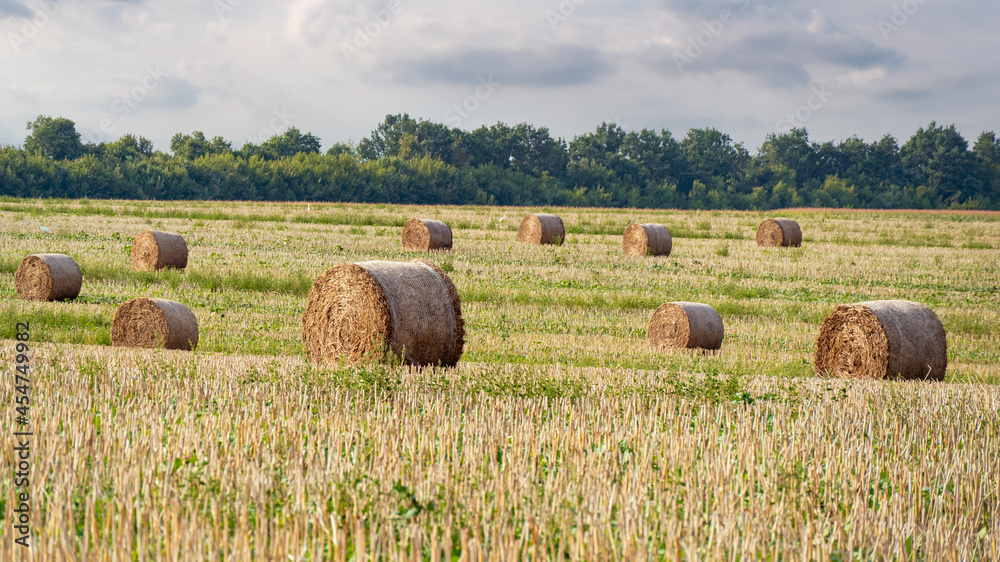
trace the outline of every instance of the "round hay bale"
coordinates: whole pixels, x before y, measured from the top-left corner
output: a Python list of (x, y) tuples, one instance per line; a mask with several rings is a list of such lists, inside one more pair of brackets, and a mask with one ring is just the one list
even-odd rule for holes
[(309, 294), (302, 322), (303, 340), (312, 361), (330, 360), (351, 363), (366, 359), (383, 360), (389, 351), (408, 364), (455, 366), (462, 355), (465, 335), (459, 295), (451, 280), (440, 268), (429, 262), (415, 260), (411, 262), (374, 261), (340, 264), (328, 270), (316, 280)]
[(623, 235), (623, 250), (626, 255), (637, 256), (669, 256), (672, 249), (672, 237), (668, 227), (661, 224), (631, 224), (626, 229)]
[(518, 242), (537, 245), (547, 245), (551, 244), (560, 245), (565, 241), (565, 229), (561, 218), (555, 215), (542, 213), (528, 214), (521, 222), (518, 232)]
[(756, 241), (759, 246), (777, 247), (797, 247), (801, 246), (802, 238), (802, 232), (797, 222), (793, 219), (781, 218), (773, 219), (769, 218), (762, 222), (757, 231), (756, 236)]
[(139, 233), (134, 240), (131, 251), (131, 264), (134, 270), (159, 270), (165, 267), (170, 267), (180, 269), (186, 268), (188, 257), (188, 249), (184, 239), (180, 234), (158, 231), (146, 230)]
[(23, 300), (50, 301), (69, 299), (74, 299), (79, 295), (82, 285), (82, 272), (74, 260), (70, 256), (63, 254), (35, 254), (24, 257), (15, 273), (15, 287), (19, 298)]
[(720, 350), (724, 335), (724, 325), (721, 317), (715, 309), (707, 304), (684, 302), (669, 302), (660, 306), (653, 314), (650, 320), (647, 335), (650, 344), (655, 348), (700, 348), (708, 350)]
[(402, 245), (404, 250), (426, 252), (436, 250), (452, 250), (452, 231), (446, 223), (440, 221), (428, 219), (411, 219), (404, 227), (402, 234)]
[(864, 302), (839, 306), (823, 321), (817, 338), (813, 369), (821, 376), (844, 378), (881, 379), (888, 378), (944, 380), (947, 363), (947, 342), (943, 325), (933, 310), (921, 304), (904, 300), (885, 300)]
[(179, 302), (156, 298), (134, 298), (121, 305), (114, 314), (111, 326), (111, 338), (114, 346), (192, 350), (198, 345), (199, 333), (197, 319), (188, 307)]

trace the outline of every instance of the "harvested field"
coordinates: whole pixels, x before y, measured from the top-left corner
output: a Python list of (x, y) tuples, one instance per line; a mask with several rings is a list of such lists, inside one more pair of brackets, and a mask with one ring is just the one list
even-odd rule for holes
[[(797, 210), (804, 246), (763, 252), (754, 238), (763, 213), (310, 204), (240, 203), (4, 200), (0, 206), (0, 334), (6, 372), (12, 372), (16, 322), (31, 322), (31, 421), (41, 438), (32, 441), (31, 516), (35, 559), (168, 558), (198, 550), (205, 558), (314, 560), (440, 558), (703, 559), (996, 559), (1000, 554), (1000, 500), (993, 476), (1000, 466), (1000, 215)], [(456, 234), (452, 252), (428, 256), (453, 280), (461, 300), (466, 346), (457, 368), (443, 370), (380, 364), (340, 367), (309, 362), (303, 345), (301, 320), (313, 281), (333, 265), (377, 260), (410, 261), (414, 256), (400, 247), (400, 230), (414, 215), (448, 223)], [(933, 308), (948, 334), (945, 382), (820, 379), (811, 359), (822, 320), (839, 304), (896, 299), (916, 301)], [(113, 311), (135, 296), (182, 301), (198, 318), (199, 342), (195, 352), (110, 347)], [(645, 339), (651, 312), (669, 301), (706, 303), (725, 320), (725, 343), (716, 353), (657, 353)], [(75, 301), (56, 303), (17, 300), (13, 274), (25, 254), (71, 254), (83, 272), (83, 288)], [(175, 232), (187, 239), (190, 259), (186, 270), (134, 271), (127, 234), (148, 229)], [(517, 225), (495, 220), (506, 212), (512, 217), (541, 211), (560, 215), (567, 235), (564, 245), (540, 248), (516, 242)], [(622, 253), (622, 233), (629, 222), (671, 225), (672, 255), (635, 259)], [(15, 489), (10, 470), (0, 476), (6, 518), (0, 529), (0, 560), (18, 559), (9, 524)], [(41, 235), (31, 217), (43, 213), (56, 235)], [(0, 410), (1, 426), (14, 427), (16, 410)], [(14, 395), (14, 377), (0, 381), (0, 397)]]

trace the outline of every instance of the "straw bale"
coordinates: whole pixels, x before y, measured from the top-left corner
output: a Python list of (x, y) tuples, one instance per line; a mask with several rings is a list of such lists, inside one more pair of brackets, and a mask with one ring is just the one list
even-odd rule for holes
[(23, 300), (50, 301), (69, 299), (74, 299), (79, 295), (82, 285), (82, 272), (74, 260), (70, 256), (63, 254), (35, 254), (24, 257), (15, 273), (15, 288), (19, 298)]
[(647, 335), (650, 344), (656, 349), (671, 348), (700, 348), (708, 350), (720, 350), (724, 335), (724, 327), (722, 319), (716, 310), (707, 304), (684, 302), (669, 302), (660, 306), (653, 314), (650, 320)]
[(565, 240), (565, 229), (561, 218), (555, 215), (542, 213), (528, 214), (521, 222), (518, 233), (518, 242), (537, 245), (547, 245), (552, 244), (561, 245)]
[(120, 347), (134, 347), (191, 350), (197, 346), (199, 339), (199, 331), (196, 317), (188, 307), (181, 303), (166, 299), (141, 297), (129, 300), (118, 308), (112, 320), (111, 335), (113, 345)]
[(426, 252), (436, 250), (452, 250), (452, 231), (446, 223), (430, 219), (418, 219), (414, 218), (407, 222), (402, 233), (402, 245), (405, 250)]
[(184, 238), (178, 234), (160, 231), (146, 230), (139, 233), (134, 240), (131, 251), (131, 264), (134, 270), (159, 270), (166, 267), (181, 269), (186, 268), (188, 257), (188, 249)]
[(801, 246), (802, 238), (801, 228), (795, 220), (786, 218), (769, 218), (761, 223), (756, 234), (756, 241), (759, 246), (780, 247), (796, 247)]
[(912, 380), (944, 380), (947, 363), (947, 342), (943, 325), (933, 310), (921, 304), (905, 300), (885, 300), (864, 302), (839, 306), (823, 321), (817, 339), (813, 366), (817, 374), (830, 377), (875, 379), (896, 378)]
[(623, 250), (626, 255), (637, 256), (669, 256), (672, 249), (672, 237), (668, 227), (661, 224), (631, 224), (626, 229), (623, 235)]
[(303, 339), (310, 357), (315, 361), (329, 360), (352, 363), (367, 359), (384, 360), (388, 351), (408, 364), (454, 366), (460, 358), (464, 347), (464, 327), (458, 293), (448, 276), (435, 265), (419, 260), (411, 262), (372, 261), (340, 264), (328, 270), (316, 280), (309, 294), (303, 318)]

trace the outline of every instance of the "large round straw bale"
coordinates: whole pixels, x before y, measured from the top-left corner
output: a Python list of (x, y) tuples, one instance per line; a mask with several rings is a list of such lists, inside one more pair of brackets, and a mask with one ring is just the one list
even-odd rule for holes
[(159, 270), (165, 267), (170, 267), (180, 269), (186, 268), (188, 257), (188, 249), (184, 239), (180, 234), (158, 231), (146, 230), (139, 233), (134, 240), (131, 251), (131, 263), (134, 270)]
[(428, 219), (411, 219), (404, 227), (402, 234), (402, 247), (408, 251), (417, 251), (450, 250), (452, 246), (452, 231), (446, 223), (440, 221)]
[(546, 245), (550, 244), (561, 245), (565, 239), (565, 229), (561, 218), (555, 215), (542, 213), (528, 214), (521, 222), (518, 233), (518, 242), (538, 245), (542, 244)]
[(672, 249), (672, 238), (668, 227), (661, 224), (631, 224), (626, 229), (623, 235), (623, 250), (626, 255), (637, 256), (668, 256)]
[(823, 321), (817, 338), (814, 365), (817, 375), (844, 378), (890, 378), (943, 380), (947, 364), (947, 345), (944, 327), (935, 313), (925, 305), (905, 300), (885, 300), (864, 302), (839, 306)]
[(454, 366), (461, 357), (464, 347), (464, 327), (459, 296), (451, 280), (440, 268), (429, 262), (417, 260), (411, 262), (372, 261), (340, 264), (328, 270), (316, 280), (309, 294), (302, 321), (304, 342), (313, 361), (330, 360), (352, 363), (368, 358), (382, 360), (388, 350), (408, 364)]
[(82, 285), (82, 272), (76, 263), (70, 256), (62, 254), (36, 254), (27, 256), (22, 260), (15, 274), (15, 287), (19, 298), (23, 300), (52, 301), (68, 299), (74, 299), (79, 295)]
[(720, 350), (724, 334), (724, 325), (721, 317), (714, 308), (706, 304), (686, 302), (669, 302), (660, 306), (653, 314), (650, 320), (647, 335), (650, 344), (655, 348), (700, 348), (710, 350)]
[(121, 305), (114, 314), (111, 327), (111, 338), (114, 346), (190, 350), (196, 347), (199, 340), (199, 333), (197, 319), (188, 307), (179, 302), (156, 298), (134, 298)]
[(802, 233), (799, 225), (794, 219), (782, 218), (773, 219), (769, 218), (762, 222), (757, 231), (756, 236), (758, 246), (784, 247), (796, 247), (801, 246), (802, 238)]

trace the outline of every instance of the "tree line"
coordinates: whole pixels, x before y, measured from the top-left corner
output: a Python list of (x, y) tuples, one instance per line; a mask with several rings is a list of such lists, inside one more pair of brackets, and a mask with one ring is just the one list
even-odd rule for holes
[(26, 197), (310, 201), (430, 204), (540, 205), (709, 209), (768, 209), (801, 206), (853, 208), (935, 208), (1000, 209), (1000, 141), (993, 132), (983, 132), (971, 147), (953, 125), (945, 127), (932, 122), (900, 146), (890, 134), (870, 143), (856, 137), (837, 142), (812, 142), (804, 128), (770, 134), (755, 155), (715, 128), (691, 129), (679, 140), (667, 129), (628, 131), (611, 122), (567, 141), (552, 136), (547, 128), (499, 123), (468, 131), (401, 114), (390, 115), (359, 143), (336, 143), (323, 153), (320, 138), (293, 127), (259, 144), (247, 143), (238, 149), (221, 137), (208, 138), (200, 131), (172, 136), (170, 153), (155, 150), (149, 139), (128, 134), (113, 142), (83, 143), (71, 119), (40, 116), (30, 123), (23, 147), (0, 147), (0, 195)]

